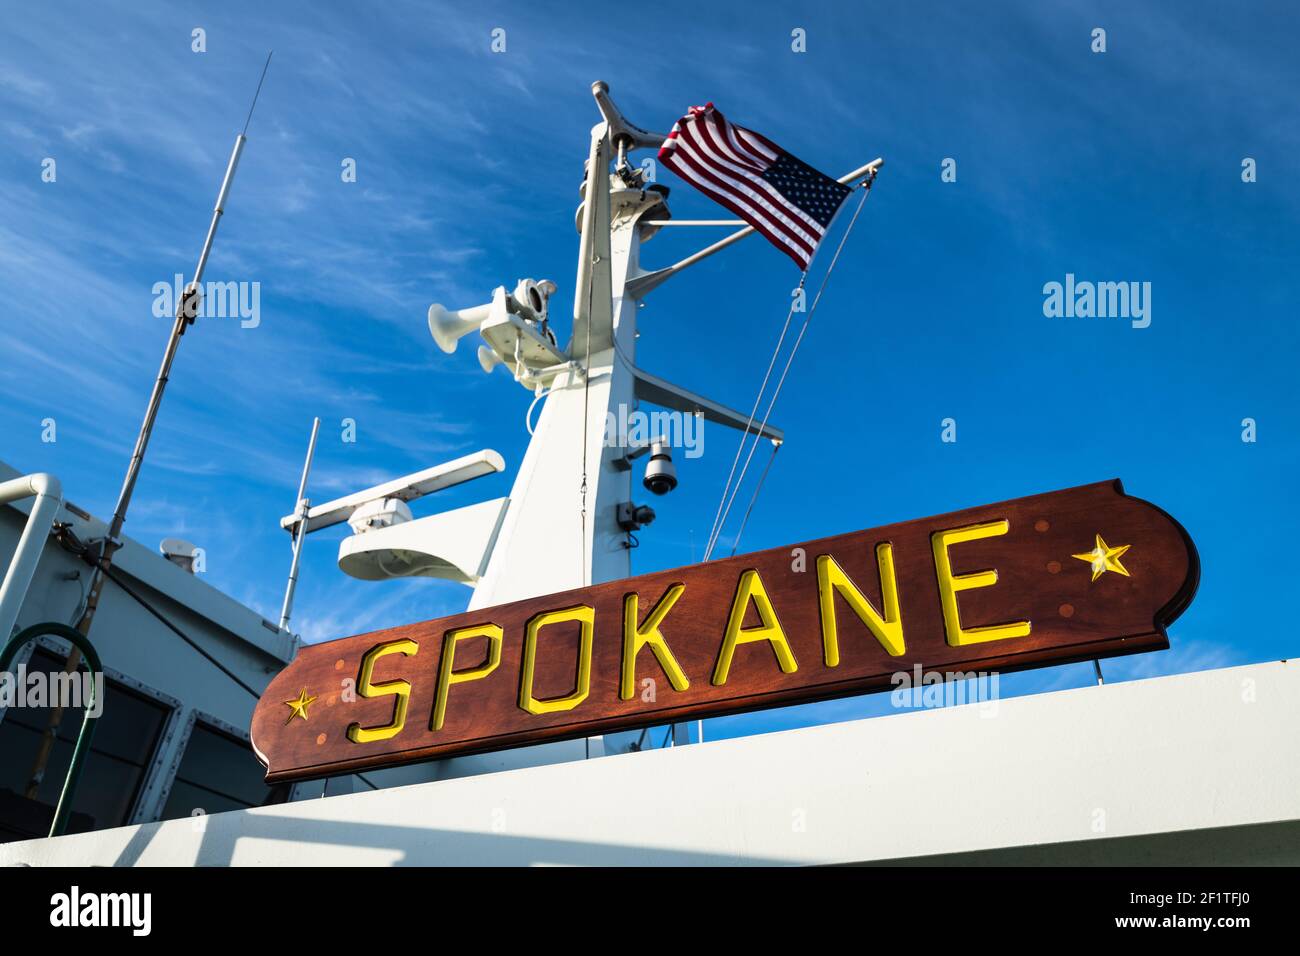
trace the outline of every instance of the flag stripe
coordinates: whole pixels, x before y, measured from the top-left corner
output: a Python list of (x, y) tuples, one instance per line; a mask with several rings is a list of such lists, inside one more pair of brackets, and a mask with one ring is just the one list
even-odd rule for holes
[(776, 161), (780, 156), (782, 151), (761, 137), (757, 137), (748, 129), (737, 127), (735, 133), (737, 140), (741, 142), (745, 148), (769, 164)]
[(715, 132), (731, 153), (735, 155), (749, 168), (759, 175), (770, 165), (770, 161), (748, 149), (739, 141), (734, 132), (725, 122), (707, 123), (711, 132)]
[(758, 193), (747, 184), (756, 180), (748, 178), (742, 180), (728, 174), (728, 168), (705, 151), (696, 149), (694, 142), (687, 134), (678, 140), (677, 156), (682, 160), (690, 162), (694, 170), (721, 192), (734, 194), (733, 200), (746, 206), (765, 219), (771, 227), (787, 234), (792, 240), (813, 247), (817, 240), (784, 216), (784, 199), (773, 190), (769, 191), (763, 182), (763, 194)]
[(850, 189), (797, 159), (760, 134), (731, 123), (710, 104), (692, 108), (674, 126), (659, 151), (660, 163), (747, 222), (806, 271), (818, 246)]
[(797, 245), (784, 233), (777, 233), (769, 222), (752, 208), (737, 201), (733, 194), (720, 190), (701, 177), (693, 167), (694, 161), (683, 156), (679, 159), (664, 159), (663, 163), (702, 192), (747, 222), (773, 244), (787, 253), (802, 269), (805, 262), (811, 260), (811, 250), (802, 244)]
[[(767, 166), (758, 169), (758, 176), (747, 176), (748, 180), (768, 197), (781, 205), (784, 211), (793, 212), (801, 222), (801, 226), (814, 245), (819, 241), (824, 231), (814, 219), (804, 214), (803, 210), (792, 204), (773, 185), (762, 178), (761, 174), (766, 170)], [(713, 143), (718, 139), (723, 139), (719, 130), (706, 123), (696, 123), (696, 128), (709, 143)], [(710, 130), (717, 136), (710, 137)]]
[[(690, 178), (697, 187), (710, 193), (712, 197), (735, 212), (752, 225), (765, 227), (766, 233), (772, 240), (797, 248), (810, 255), (816, 241), (797, 232), (768, 207), (753, 201), (747, 192), (732, 188), (692, 153), (686, 150), (678, 150), (678, 161), (691, 170)], [(781, 239), (774, 238), (773, 234), (779, 235)]]
[[(761, 206), (766, 212), (773, 225), (780, 228), (794, 239), (807, 244), (810, 250), (815, 247), (821, 236), (821, 229), (803, 216), (801, 211), (792, 207), (781, 193), (761, 178), (747, 175), (697, 141), (697, 130), (685, 131), (679, 141), (679, 153), (684, 152), (697, 161), (700, 171), (721, 188), (732, 190), (747, 198), (750, 206)], [(816, 235), (809, 233), (809, 224), (818, 231)], [(797, 215), (798, 220), (791, 217), (790, 213)]]
[(774, 161), (783, 152), (780, 147), (773, 143), (765, 137), (752, 130), (746, 129), (741, 129), (742, 135), (753, 144), (756, 149), (761, 150), (765, 150), (771, 153)]
[(761, 158), (746, 150), (736, 142), (734, 134), (724, 122), (707, 122), (702, 125), (711, 137), (733, 160), (754, 174), (759, 175), (766, 169), (767, 162)]

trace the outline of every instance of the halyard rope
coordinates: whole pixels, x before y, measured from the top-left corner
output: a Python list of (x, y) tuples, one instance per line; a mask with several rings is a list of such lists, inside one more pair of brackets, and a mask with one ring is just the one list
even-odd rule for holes
[[(874, 181), (874, 175), (861, 184), (862, 195), (847, 228), (841, 238), (788, 357), (767, 408), (733, 488), (730, 474), (723, 492), (703, 560), (709, 560), (723, 530), (732, 505), (741, 487), (759, 441), (765, 430), (772, 411), (819, 302), (848, 239), (858, 219)], [(785, 337), (793, 311), (793, 303), (755, 402), (755, 413), (761, 399), (781, 345)], [(736, 456), (737, 461), (750, 433), (754, 412), (752, 412)], [(800, 281), (800, 289), (806, 279), (806, 272)], [(746, 519), (754, 504), (752, 499)], [(731, 474), (735, 473), (734, 461)]]

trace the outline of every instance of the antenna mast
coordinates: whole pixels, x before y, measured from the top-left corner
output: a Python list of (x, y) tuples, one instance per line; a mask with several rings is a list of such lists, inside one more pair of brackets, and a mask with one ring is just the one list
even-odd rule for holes
[[(111, 564), (112, 554), (121, 545), (120, 535), (164, 392), (169, 379), (172, 365), (184, 332), (195, 321), (202, 296), (201, 283), (221, 217), (246, 140), (246, 132), (252, 113), (251, 107), (243, 131), (237, 135), (192, 280), (184, 290), (164, 356), (137, 440), (127, 473), (114, 513), (99, 565), (105, 572)], [(253, 100), (254, 107), (270, 61), (269, 54)], [(97, 597), (98, 591), (92, 588), (92, 596)], [(94, 612), (88, 605), (87, 615)]]
[(281, 630), (287, 629), (291, 614), (298, 576), (299, 563), (304, 539), (307, 528), (307, 518), (310, 507), (310, 500), (305, 496), (308, 479), (314, 455), (320, 422), (319, 416), (314, 420), (297, 496), (296, 503), (297, 522), (294, 533), (291, 565), (285, 593), (279, 625)]
[[(193, 277), (182, 295), (164, 355), (145, 413), (106, 537), (90, 544), (85, 556), (93, 567), (85, 608), (75, 628), (84, 636), (89, 636), (106, 578), (111, 569), (114, 554), (122, 546), (121, 533), (178, 347), (186, 328), (195, 321), (201, 298), (201, 282), (246, 139), (247, 128), (272, 56), (269, 52), (243, 129), (237, 136), (219, 191), (210, 222)], [(41, 742), (26, 792), (28, 797), (34, 797), (43, 777), (63, 711), (62, 707), (53, 709)], [(74, 672), (80, 664), (81, 652), (74, 645), (65, 662), (65, 671)]]

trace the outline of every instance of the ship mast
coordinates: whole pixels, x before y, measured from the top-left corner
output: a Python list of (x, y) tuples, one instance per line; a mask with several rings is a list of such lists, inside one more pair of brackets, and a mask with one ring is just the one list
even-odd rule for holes
[[(663, 192), (645, 188), (642, 171), (627, 164), (626, 155), (634, 149), (658, 147), (664, 136), (645, 132), (626, 122), (609, 99), (605, 83), (592, 85), (606, 119), (592, 128), (581, 212), (581, 236), (575, 282), (573, 336), (567, 351), (576, 365), (554, 381), (511, 491), (510, 504), (486, 572), (473, 593), (470, 609), (627, 577), (631, 571), (625, 532), (618, 522), (618, 505), (632, 501), (631, 470), (615, 467), (628, 451), (617, 443), (606, 444), (606, 414), (636, 407), (634, 372), (638, 299), (628, 293), (627, 284), (640, 273), (639, 254), (647, 215), (667, 216)], [(620, 163), (611, 173), (610, 166), (616, 156)]]
[[(607, 443), (606, 420), (623, 421), (642, 401), (779, 441), (784, 434), (772, 425), (755, 428), (743, 414), (645, 371), (636, 365), (637, 319), (643, 298), (665, 279), (753, 230), (745, 230), (670, 268), (646, 272), (640, 265), (640, 246), (671, 219), (664, 189), (647, 180), (646, 171), (627, 160), (632, 151), (660, 148), (665, 136), (631, 124), (610, 98), (607, 84), (598, 81), (591, 87), (603, 120), (592, 128), (581, 210), (581, 235), (575, 281), (573, 336), (568, 348), (569, 368), (554, 380), (510, 495), (510, 503), (486, 568), (468, 606), (473, 609), (627, 577), (631, 572), (626, 520), (634, 498), (628, 456), (644, 449), (629, 448), (620, 435)], [(690, 225), (731, 225), (728, 221), (707, 221)]]
[[(438, 490), (505, 469), (501, 456), (489, 449), (284, 516), (279, 524), (297, 537), (347, 520), (355, 533), (340, 544), (339, 567), (365, 581), (417, 575), (457, 580), (474, 588), (468, 607), (472, 611), (631, 576), (630, 534), (654, 518), (645, 497), (670, 490), (676, 480), (654, 483), (649, 468), (665, 469), (661, 444), (617, 433), (639, 405), (647, 404), (742, 431), (758, 440), (783, 441), (782, 430), (673, 383), (636, 365), (637, 319), (642, 300), (660, 284), (752, 233), (748, 226), (667, 267), (647, 270), (641, 267), (641, 245), (665, 226), (740, 226), (729, 220), (673, 221), (666, 199), (669, 190), (654, 183), (648, 167), (634, 164), (629, 156), (639, 150), (658, 150), (666, 136), (630, 124), (611, 99), (605, 82), (591, 86), (602, 119), (591, 130), (582, 194), (571, 338), (562, 349), (550, 329), (550, 307), (557, 285), (522, 278), (512, 291), (498, 286), (489, 303), (453, 311), (436, 302), (428, 310), (429, 331), (439, 347), (450, 355), (461, 338), (479, 332), (478, 361), (487, 374), (502, 365), (543, 405), (509, 496), (415, 518), (406, 503)], [(645, 493), (632, 480), (632, 461), (649, 452)], [(875, 175), (880, 159), (840, 179), (847, 184)]]

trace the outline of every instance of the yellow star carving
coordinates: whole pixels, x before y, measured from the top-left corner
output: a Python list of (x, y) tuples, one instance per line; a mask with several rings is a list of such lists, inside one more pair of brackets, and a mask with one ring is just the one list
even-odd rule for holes
[(308, 706), (316, 700), (317, 696), (308, 696), (304, 687), (297, 699), (283, 702), (291, 709), (290, 715), (286, 721), (286, 725), (296, 717), (301, 717), (305, 722), (308, 718)]
[(1075, 558), (1090, 563), (1092, 570), (1092, 580), (1096, 581), (1101, 575), (1108, 571), (1116, 572), (1124, 576), (1130, 576), (1128, 571), (1122, 564), (1119, 559), (1131, 546), (1127, 545), (1115, 547), (1109, 547), (1099, 533), (1097, 534), (1095, 548), (1090, 552), (1071, 555)]

